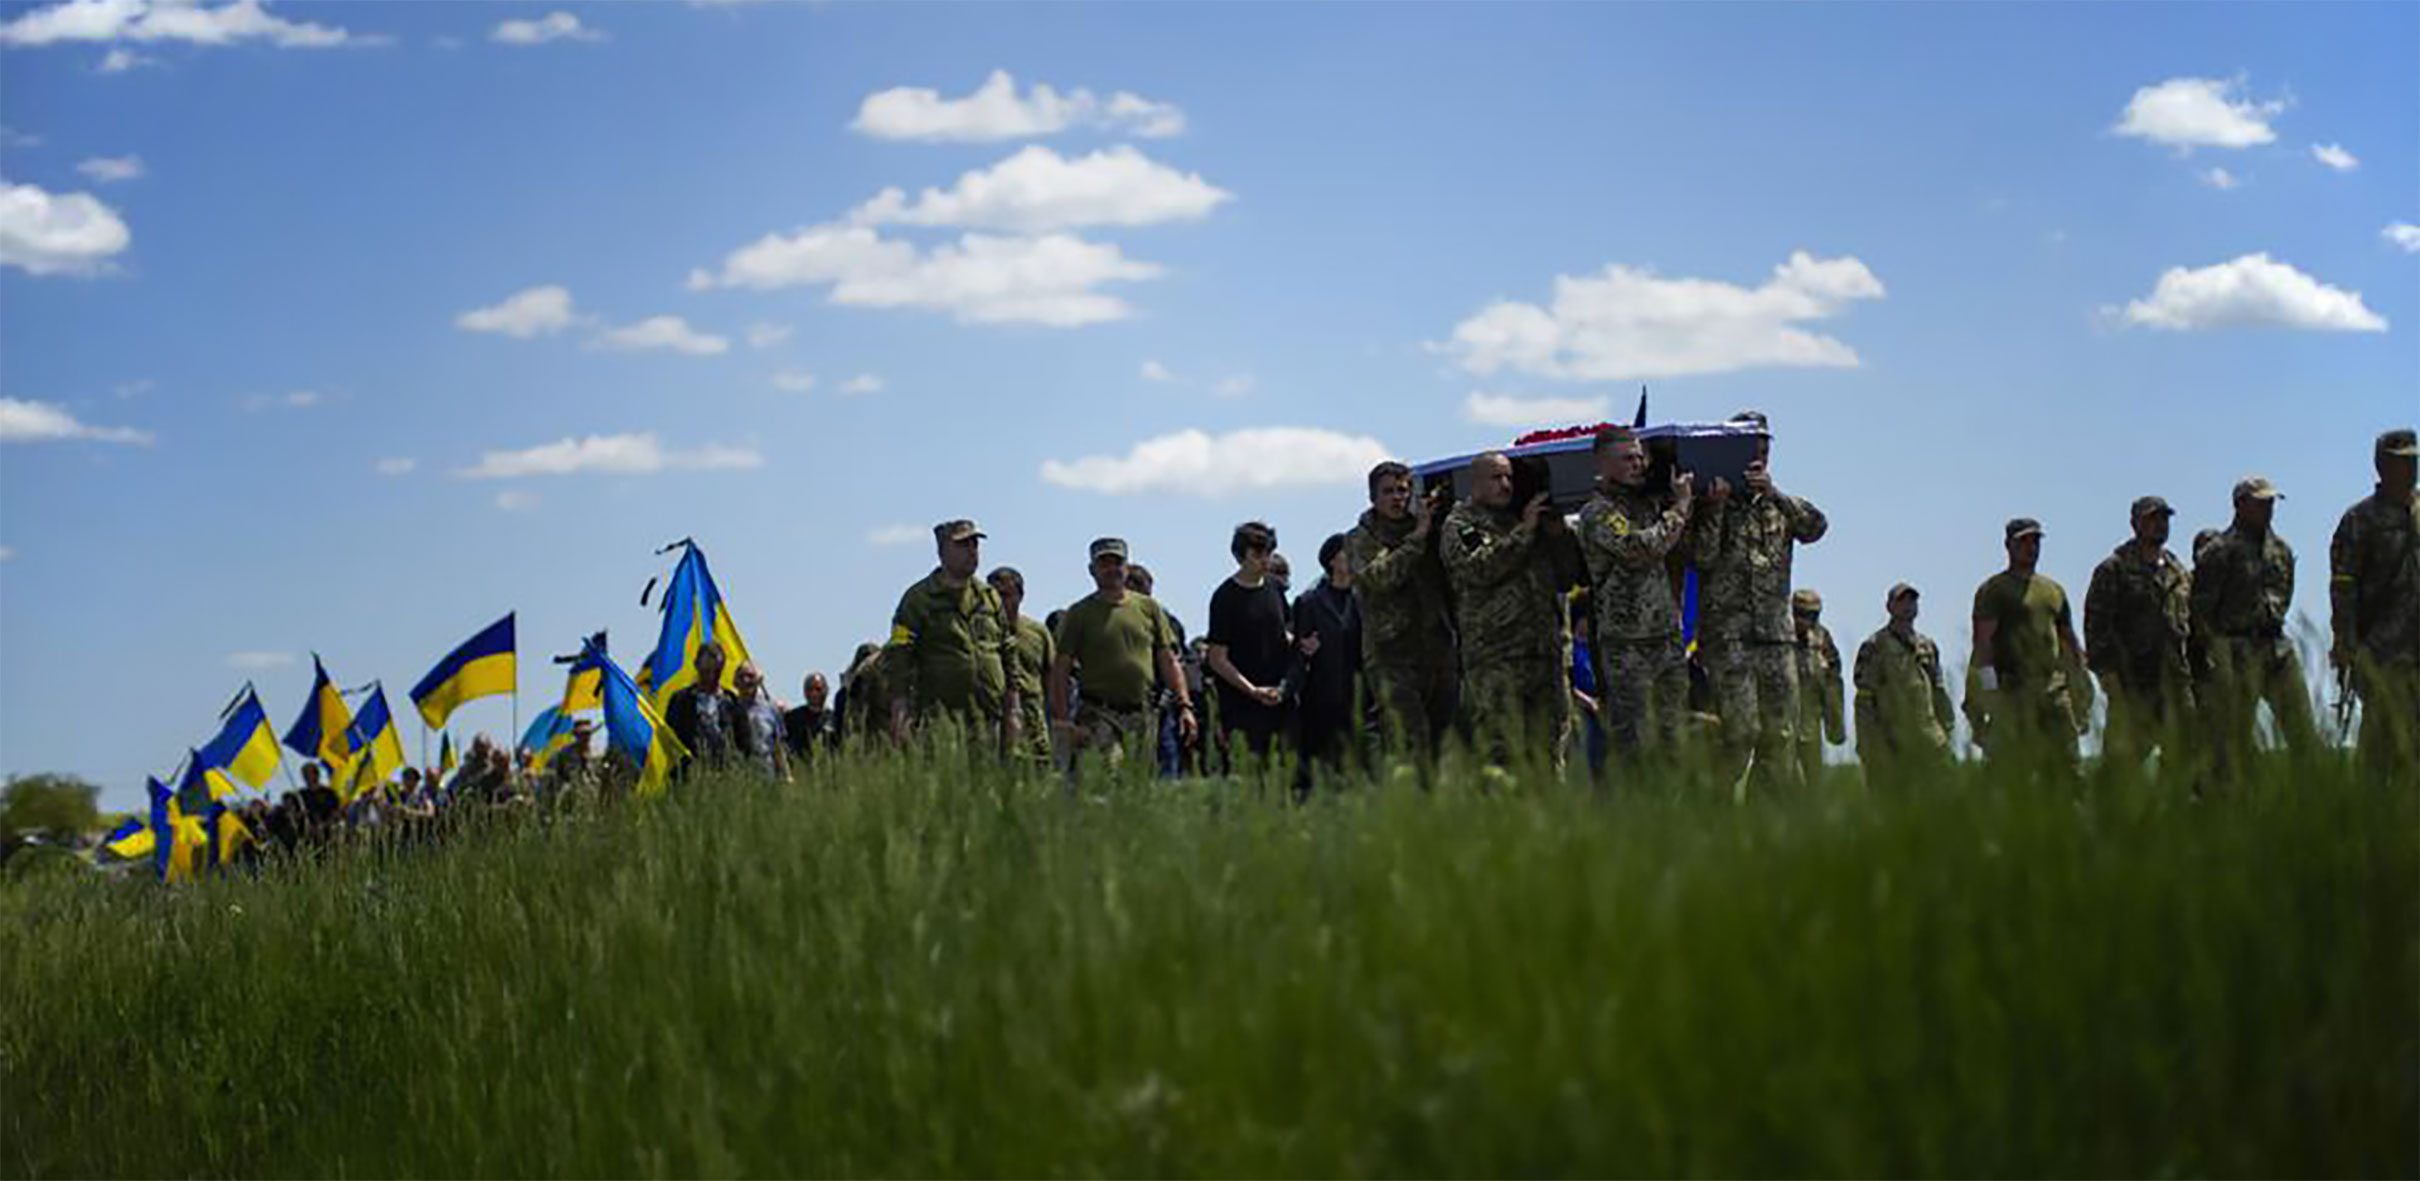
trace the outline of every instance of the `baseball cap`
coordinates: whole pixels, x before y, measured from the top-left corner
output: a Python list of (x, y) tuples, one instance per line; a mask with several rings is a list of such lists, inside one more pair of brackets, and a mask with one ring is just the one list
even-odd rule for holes
[(937, 524), (933, 531), (937, 540), (943, 542), (951, 542), (969, 539), (981, 539), (986, 537), (974, 521), (965, 519), (956, 519)]
[(1130, 556), (1127, 544), (1122, 538), (1104, 537), (1092, 542), (1089, 548), (1089, 556), (1095, 559), (1105, 556), (1114, 556), (1123, 562)]
[(1818, 592), (1810, 588), (1801, 588), (1792, 593), (1791, 602), (1794, 609), (1821, 610), (1823, 600)]
[(2409, 457), (2420, 456), (2420, 435), (2411, 428), (2397, 428), (2381, 433), (2376, 440), (2376, 454)]
[(2130, 517), (2139, 518), (2152, 514), (2175, 515), (2172, 506), (2162, 497), (2155, 495), (2148, 495), (2136, 499), (2132, 504)]
[(1752, 424), (1761, 431), (1768, 429), (1769, 425), (1766, 415), (1759, 410), (1747, 409), (1738, 412), (1731, 416), (1730, 422)]
[(2268, 478), (2261, 476), (2252, 476), (2239, 481), (2233, 488), (2233, 499), (2239, 501), (2247, 499), (2282, 499), (2283, 495)]
[(1900, 597), (1920, 597), (1920, 592), (1911, 584), (1904, 582), (1894, 583), (1886, 595), (1886, 603), (1897, 601)]
[(2019, 517), (2008, 520), (2004, 529), (2005, 540), (2011, 541), (2028, 534), (2039, 535), (2044, 532), (2040, 523), (2035, 519), (2028, 517)]

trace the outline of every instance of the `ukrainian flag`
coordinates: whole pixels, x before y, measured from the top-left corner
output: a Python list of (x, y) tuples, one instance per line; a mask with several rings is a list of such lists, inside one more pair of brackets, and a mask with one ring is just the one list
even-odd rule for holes
[(531, 753), (530, 769), (532, 774), (542, 774), (549, 757), (571, 742), (573, 720), (558, 707), (550, 706), (540, 714), (525, 731), (519, 742), (520, 749)]
[(450, 731), (441, 735), (441, 741), (438, 772), (440, 779), (450, 776), (459, 764), (459, 759), (450, 738)]
[(150, 796), (150, 850), (156, 875), (162, 881), (183, 880), (194, 876), (205, 837), (199, 822), (185, 815), (177, 805), (175, 793), (154, 777), (146, 781)]
[(130, 816), (101, 840), (102, 847), (117, 857), (130, 860), (149, 856), (153, 847), (153, 836), (148, 820), (142, 817)]
[(410, 696), (429, 728), (442, 729), (453, 710), (466, 701), (481, 697), (517, 692), (514, 613), (509, 613), (449, 653), (412, 688)]
[(729, 611), (709, 571), (701, 549), (692, 540), (679, 543), (685, 550), (663, 598), (663, 624), (656, 649), (641, 669), (640, 677), (650, 693), (652, 705), (660, 711), (671, 695), (694, 681), (693, 660), (696, 652), (709, 637), (717, 641), (723, 649), (725, 688), (733, 672), (750, 658)]
[(384, 782), (405, 764), (404, 751), (383, 692), (383, 686), (375, 683), (347, 734), (347, 755), (336, 776), (342, 798), (349, 804), (368, 786)]
[(1693, 566), (1685, 569), (1682, 591), (1681, 627), (1685, 650), (1693, 653), (1697, 648), (1697, 628), (1699, 612), (1699, 596), (1700, 584), (1698, 570)]
[(636, 794), (651, 797), (663, 793), (671, 767), (690, 754), (669, 728), (651, 702), (624, 671), (614, 664), (601, 648), (593, 644), (582, 656), (583, 665), (593, 659), (601, 675), (601, 692), (608, 743), (641, 769)]
[(339, 691), (314, 653), (315, 679), (303, 712), (283, 737), (284, 745), (309, 758), (320, 759), (332, 767), (342, 765), (351, 751), (346, 741), (353, 720)]
[(205, 767), (221, 769), (254, 788), (264, 787), (279, 768), (281, 760), (277, 739), (253, 688), (248, 685), (226, 717), (219, 733), (199, 750)]
[(253, 842), (254, 836), (235, 811), (222, 802), (214, 802), (207, 813), (204, 825), (206, 840), (207, 865), (213, 867), (224, 865), (246, 845)]
[(201, 750), (189, 750), (184, 773), (178, 785), (177, 794), (181, 808), (198, 813), (212, 802), (236, 794), (236, 786), (223, 769), (210, 765)]

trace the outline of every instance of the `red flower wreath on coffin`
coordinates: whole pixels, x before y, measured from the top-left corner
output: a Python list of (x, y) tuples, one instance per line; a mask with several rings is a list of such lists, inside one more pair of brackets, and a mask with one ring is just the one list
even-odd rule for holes
[(1592, 437), (1598, 432), (1614, 424), (1601, 422), (1595, 424), (1533, 431), (1518, 438), (1512, 444), (1515, 448), (1584, 437)]

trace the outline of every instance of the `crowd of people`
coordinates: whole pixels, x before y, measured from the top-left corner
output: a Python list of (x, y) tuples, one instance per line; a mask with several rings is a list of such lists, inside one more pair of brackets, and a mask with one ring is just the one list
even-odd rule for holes
[[(2299, 652), (2285, 628), (2296, 576), (2294, 549), (2270, 527), (2279, 489), (2257, 476), (2234, 486), (2232, 521), (2195, 537), (2188, 561), (2168, 549), (2173, 508), (2156, 494), (2131, 503), (2128, 536), (2093, 570), (2078, 631), (2067, 590), (2038, 570), (2045, 532), (2033, 518), (2006, 522), (2006, 565), (1974, 590), (1963, 704), (1954, 702), (1940, 646), (1917, 628), (1923, 592), (1902, 581), (1884, 593), (1889, 620), (1844, 659), (1821, 619), (1822, 596), (1792, 583), (1793, 550), (1826, 536), (1824, 512), (1774, 484), (1763, 417), (1748, 411), (1759, 445), (1740, 485), (1655, 469), (1633, 430), (1605, 426), (1592, 439), (1595, 493), (1568, 515), (1541, 492), (1517, 504), (1514, 460), (1494, 451), (1474, 458), (1461, 500), (1440, 481), (1423, 496), (1406, 464), (1385, 462), (1367, 473), (1368, 511), (1318, 547), (1316, 583), (1297, 595), (1274, 529), (1249, 520), (1229, 540), (1235, 570), (1209, 595), (1206, 631), (1191, 639), (1120, 537), (1090, 543), (1091, 594), (1036, 621), (1015, 568), (981, 569), (982, 529), (967, 519), (935, 526), (937, 567), (901, 595), (887, 640), (862, 644), (838, 683), (810, 672), (797, 706), (784, 708), (752, 662), (731, 670), (718, 643), (695, 650), (692, 681), (664, 701), (663, 719), (689, 755), (674, 774), (743, 767), (784, 782), (844, 749), (885, 750), (947, 732), (991, 758), (1064, 774), (1095, 760), (1178, 776), (1287, 769), (1298, 794), (1393, 758), (1421, 767), (1458, 742), (1492, 768), (1530, 760), (1563, 770), (1576, 731), (1592, 773), (1611, 783), (1645, 765), (1699, 758), (1719, 784), (1785, 791), (1820, 774), (1826, 744), (1853, 742), (1865, 778), (1879, 785), (1920, 781), (1952, 763), (1960, 714), (1983, 753), (2045, 776), (2075, 778), (2096, 692), (2105, 697), (2104, 763), (2189, 762), (2197, 779), (2248, 759), (2261, 707), (2288, 749), (2322, 742)], [(2411, 769), (2420, 728), (2420, 445), (2402, 428), (2377, 437), (2375, 491), (2343, 513), (2329, 549), (2332, 648), (2342, 707), (2363, 702), (2358, 758)], [(481, 735), (458, 768), (406, 768), (398, 781), (346, 800), (312, 763), (296, 789), (239, 808), (253, 858), (353, 838), (422, 839), (478, 815), (521, 814), (628, 793), (639, 772), (580, 720), (563, 743), (513, 752)], [(1683, 607), (1694, 572), (1694, 619)]]

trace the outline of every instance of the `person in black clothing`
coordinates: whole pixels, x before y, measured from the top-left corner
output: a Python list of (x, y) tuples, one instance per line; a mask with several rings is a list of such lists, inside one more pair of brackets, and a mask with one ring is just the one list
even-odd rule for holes
[(692, 757), (681, 765), (683, 769), (700, 764), (712, 767), (731, 763), (740, 756), (739, 727), (744, 724), (742, 704), (722, 685), (721, 677), (726, 657), (719, 643), (710, 640), (701, 644), (693, 660), (695, 682), (674, 693), (666, 703), (665, 720)]
[(823, 749), (837, 748), (838, 734), (833, 709), (827, 708), (829, 693), (828, 680), (819, 672), (811, 672), (805, 678), (801, 705), (790, 710), (784, 715), (784, 727), (787, 744), (797, 760), (812, 759)]
[(324, 779), (320, 763), (312, 761), (303, 763), (301, 801), (305, 822), (304, 829), (307, 839), (314, 843), (325, 843), (333, 839), (341, 824), (342, 802), (335, 790)]
[(1269, 575), (1269, 562), (1276, 549), (1276, 532), (1264, 523), (1253, 521), (1237, 526), (1230, 543), (1237, 565), (1237, 573), (1220, 585), (1210, 601), (1206, 665), (1219, 684), (1220, 750), (1231, 753), (1239, 737), (1254, 757), (1269, 758), (1286, 719), (1287, 678), (1293, 664), (1293, 650), (1288, 632), (1285, 594)]
[(1344, 534), (1335, 534), (1322, 543), (1318, 556), (1324, 572), (1322, 579), (1292, 604), (1292, 628), (1300, 656), (1296, 676), (1296, 741), (1301, 755), (1296, 782), (1297, 797), (1308, 796), (1315, 763), (1336, 775), (1361, 754), (1356, 745), (1362, 730), (1357, 716), (1362, 640), (1358, 603), (1352, 592), (1352, 572)]

